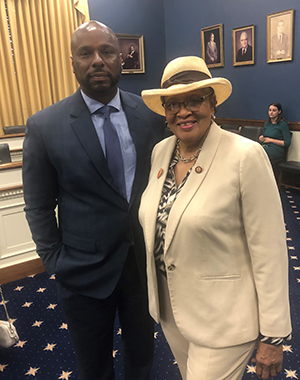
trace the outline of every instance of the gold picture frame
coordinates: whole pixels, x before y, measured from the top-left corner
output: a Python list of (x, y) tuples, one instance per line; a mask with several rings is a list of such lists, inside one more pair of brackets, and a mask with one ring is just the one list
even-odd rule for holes
[(233, 66), (250, 65), (255, 64), (255, 29), (254, 25), (250, 25), (232, 29), (232, 48)]
[(202, 53), (202, 57), (206, 63), (208, 68), (220, 67), (224, 67), (224, 59), (223, 36), (223, 24), (218, 24), (213, 26), (212, 26), (201, 29), (201, 37)]
[(127, 34), (116, 34), (119, 42), (123, 70), (122, 71), (123, 74), (140, 74), (145, 73), (144, 48), (144, 44), (143, 35)]
[(291, 9), (267, 15), (267, 63), (271, 63), (287, 61), (291, 61), (293, 58), (293, 44), (294, 22), (294, 10)]

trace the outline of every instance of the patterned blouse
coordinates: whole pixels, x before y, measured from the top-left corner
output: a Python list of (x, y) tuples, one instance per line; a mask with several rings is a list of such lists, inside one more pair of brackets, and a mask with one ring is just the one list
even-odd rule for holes
[[(154, 253), (156, 268), (166, 277), (166, 273), (164, 259), (164, 255), (165, 233), (169, 215), (172, 207), (177, 198), (178, 195), (185, 184), (192, 170), (192, 166), (179, 186), (177, 188), (174, 169), (179, 160), (176, 154), (176, 146), (171, 159), (171, 160), (165, 182), (162, 191), (160, 202), (158, 208), (156, 223), (155, 243), (154, 248)], [(284, 340), (291, 340), (291, 335), (283, 338), (273, 337), (267, 337), (261, 334), (260, 334), (258, 339), (265, 344), (278, 345), (283, 344)]]
[(165, 234), (168, 218), (172, 207), (177, 197), (187, 180), (192, 168), (188, 171), (185, 177), (179, 186), (177, 188), (174, 169), (179, 160), (176, 154), (176, 146), (172, 156), (170, 165), (162, 191), (160, 202), (158, 207), (156, 227), (155, 240), (154, 252), (156, 267), (166, 276), (165, 266), (164, 259), (164, 254)]

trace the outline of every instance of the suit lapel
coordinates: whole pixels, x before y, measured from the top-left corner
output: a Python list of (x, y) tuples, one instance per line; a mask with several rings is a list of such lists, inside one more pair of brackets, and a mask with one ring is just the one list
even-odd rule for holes
[[(171, 243), (179, 222), (185, 210), (201, 186), (202, 183), (205, 179), (211, 167), (220, 142), (221, 134), (220, 128), (214, 123), (211, 126), (209, 133), (203, 146), (203, 148), (194, 166), (186, 183), (179, 194), (172, 208), (170, 213), (166, 230), (165, 243), (165, 251), (166, 253)], [(202, 173), (197, 173), (195, 169), (199, 167), (202, 169)]]
[(74, 102), (72, 103), (71, 114), (71, 125), (76, 135), (86, 153), (90, 158), (99, 173), (107, 183), (117, 191), (114, 184), (110, 173), (107, 164), (99, 139), (91, 118), (90, 113), (81, 95), (80, 90), (78, 90), (74, 95)]

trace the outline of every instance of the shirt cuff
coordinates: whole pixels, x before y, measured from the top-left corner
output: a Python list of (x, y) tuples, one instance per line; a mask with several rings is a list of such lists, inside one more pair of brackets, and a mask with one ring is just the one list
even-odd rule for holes
[(263, 343), (277, 346), (282, 344), (287, 340), (291, 340), (292, 336), (291, 334), (285, 337), (268, 337), (261, 334), (259, 336), (259, 341)]

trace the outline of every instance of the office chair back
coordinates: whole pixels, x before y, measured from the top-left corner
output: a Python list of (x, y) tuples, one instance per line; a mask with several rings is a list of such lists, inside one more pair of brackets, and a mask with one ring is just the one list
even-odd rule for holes
[(16, 134), (25, 133), (26, 126), (24, 125), (20, 125), (16, 126), (9, 126), (3, 127), (4, 134), (7, 135), (12, 134)]
[(9, 163), (11, 162), (11, 157), (10, 153), (9, 146), (7, 143), (3, 143), (1, 144), (0, 145), (0, 164)]
[(262, 127), (252, 126), (241, 126), (240, 129), (240, 135), (255, 141), (259, 141), (259, 136), (261, 135), (262, 131)]

